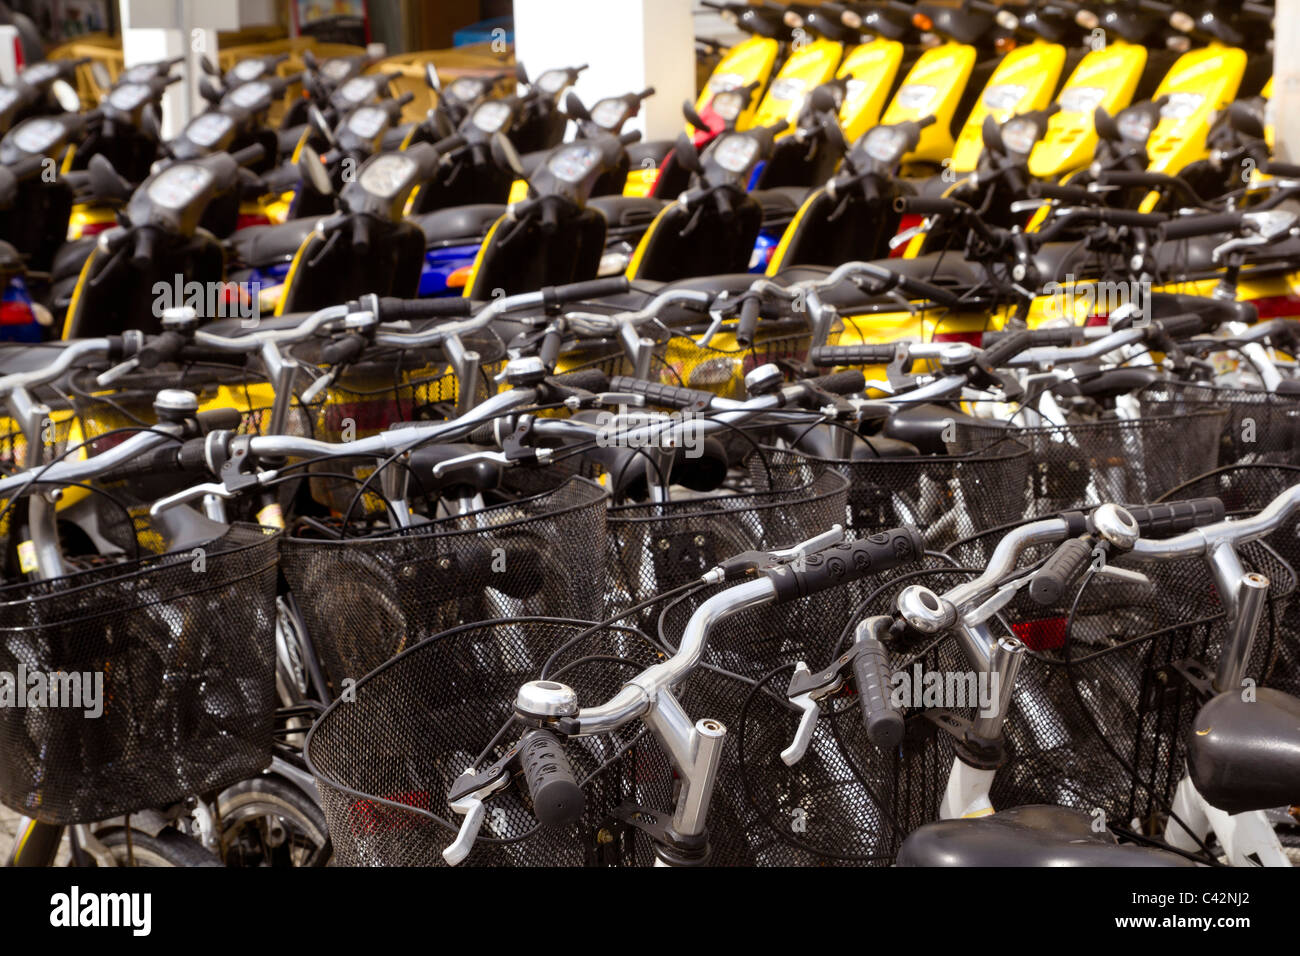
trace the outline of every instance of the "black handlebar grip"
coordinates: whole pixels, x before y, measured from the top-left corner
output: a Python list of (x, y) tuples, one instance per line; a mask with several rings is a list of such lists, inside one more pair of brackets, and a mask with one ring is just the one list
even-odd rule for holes
[(802, 384), (812, 389), (831, 394), (840, 395), (850, 395), (864, 391), (866, 387), (866, 381), (863, 372), (858, 369), (850, 369), (839, 372), (804, 380)]
[(916, 122), (917, 127), (923, 129), (929, 127), (937, 122), (937, 117), (933, 114), (928, 114)]
[(426, 299), (405, 299), (394, 297), (381, 297), (379, 301), (379, 313), (378, 318), (382, 321), (404, 319), (468, 317), (472, 313), (473, 303), (469, 298), (457, 297)]
[(1300, 165), (1291, 164), (1270, 160), (1261, 164), (1259, 168), (1266, 174), (1283, 178), (1293, 179), (1300, 179)]
[(1179, 533), (1224, 520), (1226, 507), (1218, 497), (1204, 497), (1149, 505), (1127, 506), (1127, 510), (1135, 519), (1143, 536), (1161, 536)]
[(540, 403), (561, 402), (570, 397), (580, 397), (581, 393), (601, 393), (609, 390), (609, 381), (607, 376), (598, 369), (587, 369), (549, 377), (540, 388), (538, 399)]
[(897, 351), (897, 346), (893, 344), (874, 344), (863, 343), (850, 345), (816, 346), (809, 350), (809, 363), (816, 367), (825, 368), (841, 365), (871, 365), (888, 364), (893, 361)]
[(140, 268), (146, 267), (153, 261), (156, 238), (153, 228), (141, 228), (135, 235), (135, 242), (131, 257), (133, 266)]
[(609, 380), (609, 391), (645, 395), (648, 404), (666, 408), (683, 409), (708, 408), (715, 397), (713, 393), (702, 390), (647, 381), (627, 376), (617, 376)]
[(863, 540), (835, 545), (808, 555), (800, 562), (768, 568), (763, 572), (774, 585), (776, 603), (794, 600), (918, 560), (924, 554), (924, 542), (917, 528), (907, 525), (888, 531), (874, 534)]
[(1196, 335), (1206, 331), (1207, 321), (1205, 317), (1194, 313), (1188, 313), (1159, 320), (1155, 323), (1165, 335), (1175, 338)]
[(547, 304), (558, 304), (627, 293), (630, 287), (629, 281), (623, 276), (608, 277), (541, 289)]
[(1240, 227), (1242, 220), (1242, 212), (1233, 212), (1205, 215), (1182, 216), (1164, 223), (1160, 230), (1163, 239), (1174, 240), (1234, 231)]
[(263, 159), (265, 155), (265, 148), (260, 144), (253, 144), (229, 154), (238, 166), (245, 166), (257, 162)]
[(1107, 208), (1093, 210), (1099, 223), (1114, 226), (1124, 226), (1144, 228), (1151, 228), (1160, 227), (1169, 219), (1164, 213), (1146, 213), (1125, 209), (1111, 209)]
[(750, 296), (742, 301), (738, 322), (735, 333), (736, 342), (742, 347), (749, 347), (753, 341), (761, 310), (761, 303), (757, 296)]
[(533, 814), (539, 822), (548, 826), (566, 826), (580, 819), (585, 809), (585, 798), (559, 740), (551, 731), (538, 729), (526, 735), (521, 743), (520, 760), (533, 806)]
[(1066, 325), (1065, 327), (1040, 328), (1031, 330), (1003, 331), (986, 331), (982, 337), (982, 347), (988, 349), (1012, 336), (1026, 333), (1029, 337), (1030, 346), (1069, 347), (1083, 338), (1083, 328)]
[(1163, 174), (1145, 171), (1123, 170), (1105, 170), (1097, 178), (1100, 183), (1108, 185), (1127, 186), (1158, 186), (1168, 184), (1170, 177)]
[(551, 327), (544, 332), (538, 351), (538, 355), (544, 367), (549, 370), (553, 370), (558, 359), (563, 341), (563, 336), (558, 329)]
[(435, 151), (440, 155), (460, 148), (467, 144), (464, 137), (458, 134), (453, 134), (432, 144)]
[(136, 478), (154, 474), (164, 474), (176, 471), (179, 467), (179, 450), (176, 445), (170, 444), (165, 447), (153, 450), (105, 471), (97, 476), (97, 480), (107, 483)]
[(1028, 330), (1016, 330), (1000, 338), (991, 346), (983, 351), (983, 360), (988, 366), (995, 367), (1003, 364), (1033, 345), (1033, 338)]
[[(857, 653), (853, 661), (853, 669), (864, 724), (869, 742), (884, 749), (896, 747), (901, 741), (904, 733), (904, 718), (892, 705), (890, 699), (890, 672), (888, 651), (877, 637), (873, 636), (857, 642)], [(883, 624), (878, 630), (886, 630), (891, 620), (888, 616), (876, 619)]]
[(335, 365), (353, 361), (365, 350), (366, 342), (362, 337), (355, 335), (349, 335), (342, 338), (328, 343), (321, 349), (320, 358), (324, 364)]
[(1052, 606), (1058, 603), (1088, 566), (1094, 549), (1094, 539), (1086, 534), (1063, 542), (1034, 575), (1028, 588), (1029, 597), (1040, 605)]
[(139, 367), (146, 369), (154, 368), (162, 362), (175, 357), (189, 340), (185, 335), (174, 331), (165, 331), (157, 335), (149, 337), (139, 350), (136, 357)]
[(966, 204), (954, 200), (942, 198), (910, 197), (899, 196), (894, 200), (894, 211), (901, 213), (921, 215), (925, 216), (961, 213), (967, 208)]
[(1039, 198), (1052, 199), (1082, 205), (1093, 205), (1099, 203), (1099, 197), (1085, 188), (1081, 187), (1034, 182), (1028, 186), (1028, 195), (1032, 198)]
[(218, 407), (199, 411), (196, 415), (196, 419), (203, 433), (219, 430), (237, 430), (243, 422), (244, 414), (240, 409), (233, 407)]

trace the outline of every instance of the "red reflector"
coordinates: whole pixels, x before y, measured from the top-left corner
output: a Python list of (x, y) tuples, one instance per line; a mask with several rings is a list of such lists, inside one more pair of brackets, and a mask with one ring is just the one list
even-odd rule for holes
[(19, 71), (25, 66), (25, 59), (22, 44), (19, 36), (15, 35), (13, 43), (15, 70)]
[(240, 213), (237, 218), (237, 224), (236, 229), (242, 229), (249, 226), (264, 225), (270, 225), (272, 221), (265, 215), (260, 213), (252, 214), (246, 214)]
[(1109, 322), (1109, 313), (1103, 314), (1093, 314), (1088, 316), (1085, 321), (1085, 326), (1090, 327), (1107, 326)]
[(95, 235), (103, 232), (114, 227), (117, 223), (111, 220), (106, 222), (92, 223), (85, 223), (81, 228), (80, 237), (83, 238)]
[(28, 304), (22, 301), (0, 301), (0, 325), (29, 324), (35, 320), (34, 314)]
[(1300, 297), (1290, 294), (1279, 296), (1269, 296), (1256, 299), (1246, 300), (1255, 305), (1260, 320), (1279, 318), (1295, 318), (1300, 317)]
[(1015, 634), (1030, 650), (1041, 651), (1062, 648), (1066, 641), (1066, 618), (1057, 618), (1030, 620), (1012, 624), (1012, 629)]
[(950, 342), (959, 342), (969, 344), (975, 347), (981, 347), (983, 335), (982, 331), (974, 332), (936, 332), (933, 336), (932, 341), (937, 343)]

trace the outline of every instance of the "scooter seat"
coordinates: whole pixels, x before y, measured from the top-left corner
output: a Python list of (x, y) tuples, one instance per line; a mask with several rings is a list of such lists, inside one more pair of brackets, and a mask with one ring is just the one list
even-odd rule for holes
[(763, 220), (765, 224), (781, 221), (789, 222), (794, 217), (807, 198), (810, 189), (800, 186), (784, 186), (752, 191), (750, 195), (759, 202), (763, 212)]
[(423, 231), (427, 248), (464, 243), (469, 244), (481, 242), (494, 222), (506, 212), (506, 206), (502, 204), (486, 203), (452, 207), (428, 213), (411, 216), (409, 220)]
[(1257, 688), (1254, 702), (1243, 701), (1241, 692), (1235, 689), (1218, 695), (1201, 707), (1188, 733), (1188, 765), (1191, 778), (1200, 794), (1212, 805), (1232, 814), (1300, 803), (1300, 699), (1271, 688)]
[(1180, 855), (1159, 849), (1120, 844), (1109, 831), (1093, 832), (1091, 815), (1075, 809), (1048, 805), (1032, 805), (1008, 809), (984, 817), (936, 821), (919, 827), (902, 842), (897, 859), (898, 866), (919, 867), (1190, 867), (1196, 864)]
[(313, 230), (318, 220), (315, 216), (291, 220), (279, 225), (251, 226), (237, 231), (226, 240), (227, 249), (240, 264), (248, 266), (264, 266), (289, 261)]
[(91, 236), (74, 240), (63, 245), (54, 255), (51, 265), (51, 278), (54, 282), (78, 275), (96, 245), (97, 237)]
[(597, 210), (604, 216), (610, 229), (616, 229), (626, 227), (646, 228), (668, 203), (663, 200), (650, 197), (618, 196), (603, 196), (590, 198), (586, 204), (588, 208)]

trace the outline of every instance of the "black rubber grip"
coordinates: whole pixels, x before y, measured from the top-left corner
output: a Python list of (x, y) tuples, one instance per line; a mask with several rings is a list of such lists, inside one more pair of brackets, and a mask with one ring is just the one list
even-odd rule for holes
[(539, 822), (548, 826), (565, 826), (580, 820), (585, 808), (584, 794), (578, 784), (573, 770), (558, 738), (550, 731), (538, 729), (526, 735), (521, 742), (520, 759), (528, 790), (533, 803), (533, 814)]
[(1099, 222), (1113, 226), (1123, 226), (1153, 228), (1160, 227), (1168, 220), (1168, 216), (1162, 213), (1146, 213), (1125, 209), (1094, 209), (1093, 213)]
[(243, 422), (244, 412), (234, 407), (218, 407), (199, 411), (195, 416), (201, 431), (205, 434), (212, 431), (221, 430), (237, 430)]
[(800, 562), (769, 568), (763, 572), (773, 583), (778, 603), (797, 599), (906, 564), (919, 560), (924, 553), (924, 542), (917, 528), (908, 525), (888, 531), (874, 534), (863, 540), (831, 546), (807, 556)]
[(562, 333), (556, 328), (552, 327), (546, 330), (541, 339), (538, 350), (538, 355), (544, 367), (549, 370), (553, 370), (558, 359), (563, 341)]
[(139, 350), (136, 357), (140, 367), (146, 369), (154, 368), (162, 362), (176, 357), (189, 340), (187, 336), (174, 331), (165, 331), (157, 335), (149, 337)]
[(757, 296), (749, 296), (742, 301), (735, 336), (738, 345), (746, 348), (752, 344), (761, 312), (761, 302)]
[(1169, 221), (1161, 226), (1161, 236), (1167, 240), (1174, 240), (1236, 231), (1240, 226), (1243, 214), (1238, 212), (1204, 215), (1183, 216)]
[(539, 402), (543, 404), (554, 402), (561, 402), (570, 397), (579, 396), (583, 393), (596, 393), (609, 391), (609, 379), (600, 369), (586, 369), (547, 378), (539, 390)]
[(866, 387), (865, 377), (862, 371), (857, 369), (849, 369), (839, 372), (805, 380), (801, 383), (811, 389), (835, 395), (850, 395), (864, 391)]
[(1122, 170), (1105, 170), (1097, 177), (1098, 181), (1103, 184), (1129, 187), (1134, 186), (1164, 186), (1170, 183), (1171, 177), (1163, 174), (1146, 171)]
[(466, 141), (464, 137), (458, 134), (453, 134), (432, 144), (434, 150), (439, 154), (447, 153), (460, 148), (466, 145)]
[(152, 450), (129, 461), (99, 474), (96, 480), (107, 483), (137, 478), (149, 475), (173, 473), (180, 470), (178, 455), (180, 448), (174, 444), (169, 444), (161, 448)]
[(1035, 574), (1029, 585), (1028, 592), (1032, 600), (1043, 606), (1054, 606), (1060, 602), (1075, 582), (1089, 565), (1096, 541), (1086, 534), (1062, 543)]
[(1030, 340), (1030, 346), (1069, 347), (1083, 339), (1083, 328), (1068, 326), (1014, 331), (986, 331), (982, 337), (982, 347), (987, 350), (1011, 336), (1026, 332)]
[(265, 148), (260, 144), (252, 144), (230, 154), (232, 160), (239, 166), (245, 166), (259, 161), (263, 159), (265, 155)]
[(809, 363), (816, 367), (825, 368), (846, 365), (869, 365), (890, 364), (894, 359), (898, 347), (894, 344), (874, 344), (862, 343), (853, 345), (815, 346), (809, 350)]
[(456, 297), (421, 299), (405, 299), (394, 297), (381, 297), (379, 301), (379, 313), (378, 317), (381, 321), (444, 317), (468, 317), (473, 312), (473, 301), (463, 297)]
[(1126, 506), (1130, 514), (1134, 517), (1142, 534), (1146, 536), (1165, 536), (1179, 533), (1224, 520), (1226, 507), (1218, 497), (1206, 497), (1149, 505)]
[[(885, 749), (892, 749), (901, 742), (905, 727), (903, 716), (890, 703), (891, 682), (888, 650), (877, 637), (873, 636), (857, 642), (857, 652), (852, 663), (862, 716), (868, 739), (872, 744)], [(876, 618), (883, 625), (876, 630), (885, 631), (891, 622), (889, 617)]]
[(614, 276), (558, 286), (547, 287), (541, 290), (546, 304), (559, 304), (627, 293), (630, 287), (629, 281), (623, 276)]
[(955, 200), (943, 198), (909, 197), (897, 197), (894, 202), (895, 212), (927, 216), (932, 215), (963, 214), (969, 207), (965, 204)]
[(982, 357), (985, 364), (992, 367), (997, 367), (1008, 361), (1034, 344), (1032, 336), (1028, 330), (1016, 330), (1000, 338), (990, 347), (984, 349)]
[(1270, 160), (1260, 164), (1261, 171), (1268, 175), (1291, 179), (1300, 179), (1300, 165), (1297, 165)]
[(1034, 182), (1028, 186), (1028, 195), (1032, 198), (1042, 198), (1083, 205), (1094, 205), (1100, 202), (1099, 196), (1082, 187), (1060, 185)]
[(1206, 317), (1193, 313), (1189, 313), (1158, 320), (1156, 324), (1164, 334), (1174, 338), (1192, 336), (1207, 331), (1207, 324), (1218, 324), (1216, 323), (1207, 323)]
[(645, 395), (648, 404), (665, 408), (682, 409), (703, 409), (709, 407), (714, 397), (713, 393), (702, 390), (647, 381), (627, 376), (617, 376), (609, 380), (609, 391)]
[(366, 342), (362, 337), (355, 335), (348, 335), (328, 343), (321, 349), (320, 355), (321, 361), (325, 364), (333, 365), (353, 361), (362, 354), (366, 346)]

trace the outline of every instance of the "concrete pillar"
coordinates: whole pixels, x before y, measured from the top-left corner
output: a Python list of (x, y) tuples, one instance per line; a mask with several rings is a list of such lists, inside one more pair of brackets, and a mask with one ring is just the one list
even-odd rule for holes
[(1300, 55), (1300, 0), (1277, 0), (1274, 37), (1274, 65), (1273, 86), (1270, 108), (1275, 135), (1274, 155), (1281, 161), (1292, 163), (1300, 162)]
[(588, 107), (601, 98), (654, 87), (657, 94), (642, 103), (640, 116), (628, 123), (625, 129), (640, 129), (646, 139), (673, 139), (682, 129), (681, 101), (695, 99), (692, 0), (514, 0), (515, 53), (532, 78), (548, 69), (589, 63), (574, 89)]

